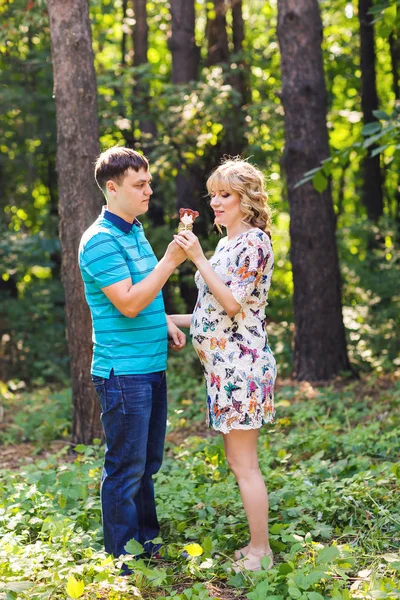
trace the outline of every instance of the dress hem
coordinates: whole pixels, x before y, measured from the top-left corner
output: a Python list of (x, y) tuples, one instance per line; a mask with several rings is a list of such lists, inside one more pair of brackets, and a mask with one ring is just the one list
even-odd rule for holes
[(275, 414), (272, 414), (270, 417), (263, 421), (260, 425), (256, 426), (252, 425), (242, 425), (238, 422), (237, 426), (232, 426), (228, 429), (229, 428), (217, 428), (212, 425), (207, 426), (213, 430), (224, 434), (228, 434), (230, 431), (235, 430), (252, 430), (261, 429), (262, 426), (265, 425), (273, 423), (274, 421)]

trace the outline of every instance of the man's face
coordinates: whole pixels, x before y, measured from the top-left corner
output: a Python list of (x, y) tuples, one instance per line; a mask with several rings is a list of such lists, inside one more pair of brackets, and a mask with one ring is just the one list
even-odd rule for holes
[(113, 208), (117, 210), (121, 217), (128, 221), (132, 220), (138, 216), (147, 212), (150, 198), (153, 192), (150, 185), (151, 179), (151, 173), (141, 168), (138, 172), (132, 169), (128, 169), (123, 180), (120, 184), (114, 181), (107, 182), (107, 192)]

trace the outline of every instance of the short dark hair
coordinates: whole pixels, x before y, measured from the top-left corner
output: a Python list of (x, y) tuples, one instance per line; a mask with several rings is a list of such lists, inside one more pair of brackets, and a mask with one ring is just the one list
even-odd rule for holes
[(134, 169), (137, 173), (140, 169), (149, 170), (149, 164), (147, 158), (136, 151), (125, 147), (115, 146), (101, 153), (97, 159), (95, 165), (95, 179), (100, 189), (104, 192), (106, 191), (106, 182), (111, 179), (121, 184), (125, 176), (128, 169)]

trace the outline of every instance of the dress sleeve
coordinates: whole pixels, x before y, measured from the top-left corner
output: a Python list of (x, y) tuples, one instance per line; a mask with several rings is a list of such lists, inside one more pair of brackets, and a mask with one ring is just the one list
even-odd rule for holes
[(81, 272), (84, 280), (89, 277), (100, 289), (131, 277), (130, 271), (122, 249), (114, 239), (108, 235), (99, 235), (90, 240), (84, 249), (81, 250), (79, 260)]
[(231, 275), (229, 285), (232, 295), (241, 306), (253, 295), (257, 296), (257, 288), (261, 284), (263, 275), (271, 269), (273, 265), (273, 254), (271, 244), (267, 235), (262, 232), (258, 234), (250, 234), (242, 237), (241, 243), (236, 247), (232, 253), (229, 271)]

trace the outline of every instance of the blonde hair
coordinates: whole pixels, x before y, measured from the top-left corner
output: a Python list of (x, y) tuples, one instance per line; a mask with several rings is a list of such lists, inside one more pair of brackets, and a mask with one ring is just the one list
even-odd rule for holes
[(263, 173), (257, 168), (245, 160), (238, 157), (233, 158), (229, 157), (212, 172), (207, 181), (207, 189), (210, 195), (214, 189), (222, 189), (227, 192), (238, 192), (240, 200), (240, 207), (244, 215), (242, 221), (252, 227), (256, 227), (264, 231), (271, 237), (271, 229), (272, 225), (271, 214), (271, 210), (268, 204), (268, 195), (264, 188), (265, 182)]

